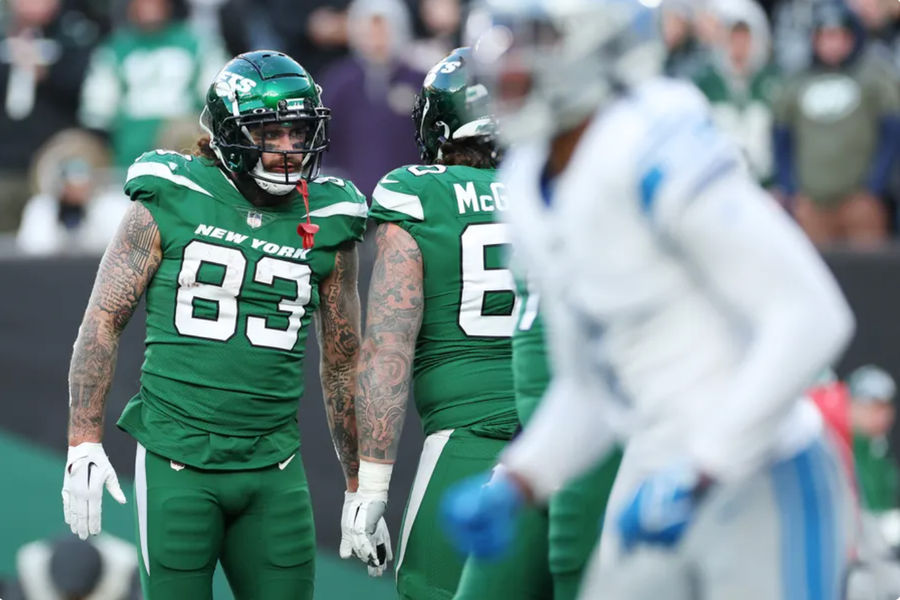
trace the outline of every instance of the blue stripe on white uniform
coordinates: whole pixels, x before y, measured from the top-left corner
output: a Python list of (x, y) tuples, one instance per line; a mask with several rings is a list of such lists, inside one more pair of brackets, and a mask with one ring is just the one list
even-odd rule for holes
[(840, 517), (836, 501), (838, 490), (834, 480), (834, 463), (821, 440), (796, 456), (773, 465), (771, 472), (780, 516), (781, 530), (782, 574), (783, 598), (794, 600), (838, 600), (841, 574), (835, 572), (840, 544), (838, 530)]

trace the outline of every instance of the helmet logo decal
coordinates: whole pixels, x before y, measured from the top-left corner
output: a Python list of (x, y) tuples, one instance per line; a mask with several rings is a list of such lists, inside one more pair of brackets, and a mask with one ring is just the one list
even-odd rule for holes
[(449, 61), (443, 61), (435, 65), (427, 74), (422, 85), (426, 88), (431, 86), (434, 82), (438, 74), (451, 74), (462, 66), (462, 62), (458, 60), (451, 60)]
[(216, 91), (220, 96), (239, 95), (245, 95), (250, 93), (257, 84), (254, 80), (247, 78), (235, 73), (223, 71), (217, 80)]

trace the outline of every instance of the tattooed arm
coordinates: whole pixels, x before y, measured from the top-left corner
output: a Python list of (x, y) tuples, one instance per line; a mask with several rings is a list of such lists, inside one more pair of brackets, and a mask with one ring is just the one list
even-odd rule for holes
[(354, 401), (356, 382), (355, 372), (360, 346), (360, 301), (358, 291), (358, 257), (355, 245), (340, 250), (336, 255), (333, 272), (320, 284), (321, 307), (315, 319), (321, 354), (320, 374), (327, 419), (336, 451), (344, 472), (348, 490), (356, 491), (359, 463), (357, 445), (357, 429)]
[(88, 304), (75, 344), (69, 372), (69, 446), (75, 446), (83, 442), (100, 442), (102, 437), (105, 403), (114, 373), (120, 336), (131, 317), (148, 283), (156, 272), (162, 258), (160, 238), (156, 223), (148, 210), (138, 202), (132, 202), (101, 261)]
[(359, 391), (356, 402), (357, 416), (360, 432), (360, 455), (364, 460), (379, 463), (393, 463), (396, 457), (399, 439), (405, 416), (416, 340), (421, 326), (423, 307), (423, 265), (420, 251), (414, 239), (398, 225), (382, 224), (376, 230), (377, 253), (369, 292), (366, 330), (361, 353), (358, 378)]

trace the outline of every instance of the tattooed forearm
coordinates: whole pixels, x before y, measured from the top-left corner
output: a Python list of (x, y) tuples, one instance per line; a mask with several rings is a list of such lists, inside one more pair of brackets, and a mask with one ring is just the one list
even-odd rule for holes
[(395, 225), (383, 224), (376, 231), (377, 254), (369, 291), (366, 331), (360, 357), (356, 406), (358, 424), (360, 432), (359, 453), (362, 458), (378, 462), (393, 462), (396, 457), (399, 439), (405, 417), (416, 341), (421, 324), (423, 308), (423, 267), (421, 253), (415, 241), (406, 231)]
[(349, 486), (353, 486), (358, 473), (357, 426), (353, 400), (356, 386), (355, 371), (360, 345), (360, 302), (358, 292), (358, 261), (356, 248), (338, 251), (333, 271), (320, 287), (321, 301), (320, 313), (315, 321), (321, 352), (320, 372), (327, 419), (335, 448)]
[(69, 445), (76, 445), (84, 441), (96, 442), (101, 440), (106, 397), (113, 378), (120, 335), (134, 311), (147, 284), (158, 268), (162, 255), (157, 227), (148, 210), (135, 201), (129, 208), (116, 235), (103, 256), (83, 320), (74, 347), (69, 373)]

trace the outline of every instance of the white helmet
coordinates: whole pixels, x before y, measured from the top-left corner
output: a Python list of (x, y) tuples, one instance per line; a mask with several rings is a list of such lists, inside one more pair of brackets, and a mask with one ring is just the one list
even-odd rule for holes
[(617, 94), (661, 73), (664, 54), (656, 8), (660, 0), (485, 0), (470, 13), (466, 33), (468, 42), (474, 46), (474, 69), (494, 94), (501, 135), (510, 143), (537, 138), (547, 138), (576, 126)]

